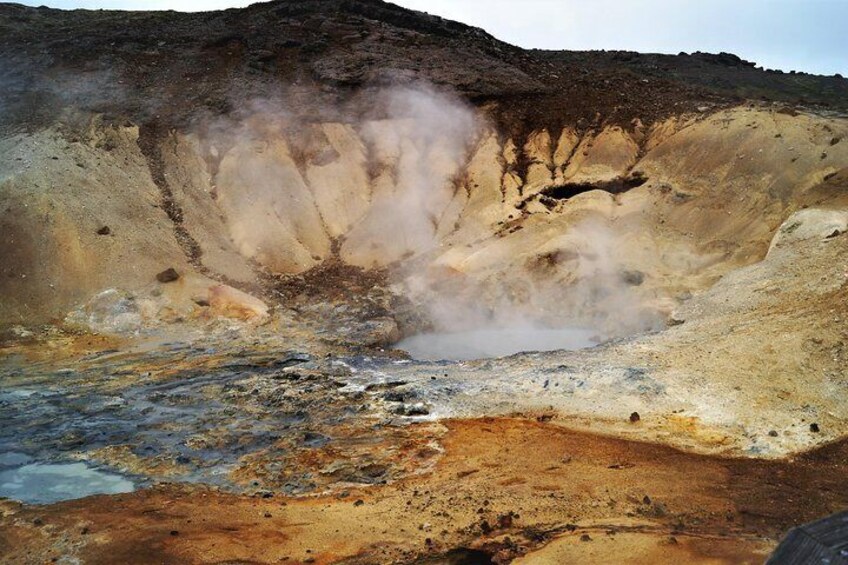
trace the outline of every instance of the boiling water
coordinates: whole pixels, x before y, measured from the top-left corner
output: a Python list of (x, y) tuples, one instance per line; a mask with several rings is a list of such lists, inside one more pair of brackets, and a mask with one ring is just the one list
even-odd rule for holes
[(573, 350), (591, 347), (597, 344), (597, 331), (583, 328), (542, 329), (538, 328), (504, 328), (500, 329), (484, 329), (453, 333), (428, 333), (415, 335), (404, 339), (394, 346), (398, 349), (405, 350), (414, 358), (420, 360), (468, 360), (508, 356), (519, 352), (565, 350)]
[(44, 464), (35, 463), (0, 471), (0, 497), (9, 498), (31, 504), (45, 504), (84, 497), (96, 494), (114, 494), (134, 491), (134, 484), (120, 475), (108, 473), (89, 468), (83, 463), (57, 464)]

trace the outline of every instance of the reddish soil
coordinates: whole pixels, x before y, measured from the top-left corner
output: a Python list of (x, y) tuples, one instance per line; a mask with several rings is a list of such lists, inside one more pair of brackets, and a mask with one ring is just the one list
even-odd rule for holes
[(204, 488), (181, 485), (155, 487), (127, 495), (101, 496), (44, 507), (20, 508), (9, 503), (0, 524), (0, 554), (7, 563), (43, 562), (67, 553), (79, 555), (88, 563), (185, 563), (208, 562), (272, 563), (391, 562), (403, 563), (463, 547), (480, 549), (498, 562), (507, 562), (559, 536), (589, 536), (591, 540), (620, 538), (618, 544), (574, 545), (592, 562), (608, 547), (621, 551), (620, 543), (641, 544), (645, 536), (676, 544), (695, 562), (744, 562), (760, 555), (788, 528), (848, 506), (848, 490), (843, 479), (848, 471), (848, 441), (832, 445), (788, 463), (714, 458), (683, 453), (670, 448), (589, 435), (526, 420), (486, 419), (446, 422), (448, 433), (440, 440), (446, 452), (433, 472), (392, 484), (305, 498), (235, 496)]

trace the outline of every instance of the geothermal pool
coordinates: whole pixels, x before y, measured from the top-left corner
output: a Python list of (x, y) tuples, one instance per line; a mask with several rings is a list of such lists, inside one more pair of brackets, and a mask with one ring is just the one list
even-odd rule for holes
[(410, 336), (397, 343), (394, 347), (408, 352), (411, 357), (418, 360), (452, 360), (457, 361), (487, 358), (502, 357), (522, 352), (583, 349), (597, 345), (597, 330), (571, 327), (554, 329), (523, 327), (511, 328), (483, 329), (451, 333), (427, 333)]
[(13, 499), (22, 502), (33, 504), (48, 504), (65, 500), (77, 499), (96, 494), (114, 494), (130, 492), (136, 488), (132, 482), (119, 475), (103, 472), (88, 467), (83, 463), (49, 464), (31, 463), (19, 467), (0, 471), (0, 497)]

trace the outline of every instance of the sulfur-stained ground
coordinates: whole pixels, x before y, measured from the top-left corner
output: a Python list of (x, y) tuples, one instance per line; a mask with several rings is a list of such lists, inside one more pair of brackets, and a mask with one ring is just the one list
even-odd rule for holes
[[(0, 541), (5, 563), (30, 563), (77, 557), (88, 563), (253, 563), (410, 562), (427, 555), (447, 554), (458, 548), (481, 550), (501, 562), (523, 555), (519, 563), (606, 562), (622, 554), (632, 555), (637, 563), (675, 558), (694, 563), (759, 563), (786, 527), (839, 509), (848, 504), (844, 483), (848, 446), (841, 442), (788, 462), (769, 462), (690, 455), (665, 447), (575, 432), (543, 423), (510, 418), (444, 421), (445, 433), (436, 436), (445, 451), (432, 471), (384, 485), (346, 488), (332, 494), (297, 497), (230, 494), (200, 486), (163, 485), (120, 496), (101, 496), (44, 507), (24, 508), (12, 503), (4, 504)], [(433, 438), (429, 425), (411, 427), (420, 442)]]

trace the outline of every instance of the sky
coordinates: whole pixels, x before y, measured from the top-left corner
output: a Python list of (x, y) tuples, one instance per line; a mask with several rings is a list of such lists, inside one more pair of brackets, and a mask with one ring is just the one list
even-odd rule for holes
[[(830, 75), (837, 73), (848, 76), (848, 0), (395, 0), (396, 4), (481, 27), (499, 39), (527, 48), (560, 49), (624, 49), (642, 52), (677, 53), (683, 51), (731, 52), (765, 67), (788, 71), (793, 70)], [(181, 11), (198, 11), (247, 6), (250, 0), (41, 0), (21, 2), (30, 5), (45, 5), (56, 8), (121, 9), (171, 9)]]

